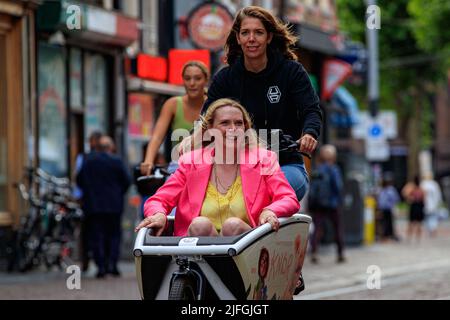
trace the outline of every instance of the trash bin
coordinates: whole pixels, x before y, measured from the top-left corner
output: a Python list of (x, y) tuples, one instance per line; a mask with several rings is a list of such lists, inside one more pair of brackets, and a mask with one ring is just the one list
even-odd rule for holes
[[(341, 218), (341, 222), (343, 230), (343, 240), (346, 245), (359, 245), (363, 242), (364, 236), (364, 200), (362, 195), (360, 183), (358, 180), (352, 178), (344, 181), (343, 202), (340, 210)], [(330, 220), (326, 219), (323, 225), (323, 235), (321, 239), (321, 244), (329, 244), (334, 242), (334, 232), (332, 224)]]
[(355, 179), (347, 179), (344, 184), (344, 189), (342, 209), (341, 208), (344, 242), (348, 245), (358, 245), (362, 243), (364, 238), (364, 201), (361, 190), (360, 182)]

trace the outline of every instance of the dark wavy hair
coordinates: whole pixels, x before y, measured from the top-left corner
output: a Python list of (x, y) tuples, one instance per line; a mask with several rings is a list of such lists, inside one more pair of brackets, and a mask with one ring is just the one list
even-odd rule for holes
[(249, 6), (239, 10), (236, 15), (231, 29), (225, 44), (226, 61), (230, 65), (236, 62), (237, 58), (243, 53), (241, 48), (237, 41), (237, 36), (239, 33), (243, 19), (247, 17), (257, 18), (261, 21), (268, 33), (272, 33), (273, 37), (269, 45), (269, 48), (280, 52), (288, 59), (293, 60), (297, 60), (297, 56), (293, 49), (297, 41), (297, 37), (293, 34), (288, 25), (277, 18), (266, 9), (256, 6)]

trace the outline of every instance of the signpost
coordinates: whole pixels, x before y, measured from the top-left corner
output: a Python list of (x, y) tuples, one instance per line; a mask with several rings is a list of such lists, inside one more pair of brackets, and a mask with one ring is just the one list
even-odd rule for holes
[(397, 137), (397, 114), (393, 111), (381, 111), (374, 117), (366, 111), (361, 111), (358, 116), (359, 121), (352, 129), (352, 136), (355, 138), (364, 139), (366, 144), (366, 158), (370, 161), (387, 161), (390, 156), (390, 151), (387, 139), (393, 139)]

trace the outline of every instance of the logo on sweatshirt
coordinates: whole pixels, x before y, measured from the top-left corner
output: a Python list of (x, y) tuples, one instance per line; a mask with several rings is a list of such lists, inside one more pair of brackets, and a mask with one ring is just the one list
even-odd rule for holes
[(281, 92), (278, 86), (270, 86), (267, 93), (268, 100), (269, 98), (270, 103), (278, 103), (280, 100), (281, 96)]

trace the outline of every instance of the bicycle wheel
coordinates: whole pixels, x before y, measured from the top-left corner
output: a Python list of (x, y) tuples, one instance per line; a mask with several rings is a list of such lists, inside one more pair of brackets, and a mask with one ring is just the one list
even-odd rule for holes
[(41, 249), (42, 239), (40, 228), (36, 225), (31, 229), (30, 233), (26, 234), (25, 233), (19, 234), (17, 256), (17, 262), (18, 268), (20, 272), (24, 272), (29, 270), (33, 268), (34, 266), (39, 264), (39, 257)]
[(177, 277), (172, 281), (172, 285), (170, 289), (169, 294), (168, 300), (176, 300), (191, 301), (196, 300), (195, 287), (195, 286), (192, 281), (192, 280), (187, 277)]

